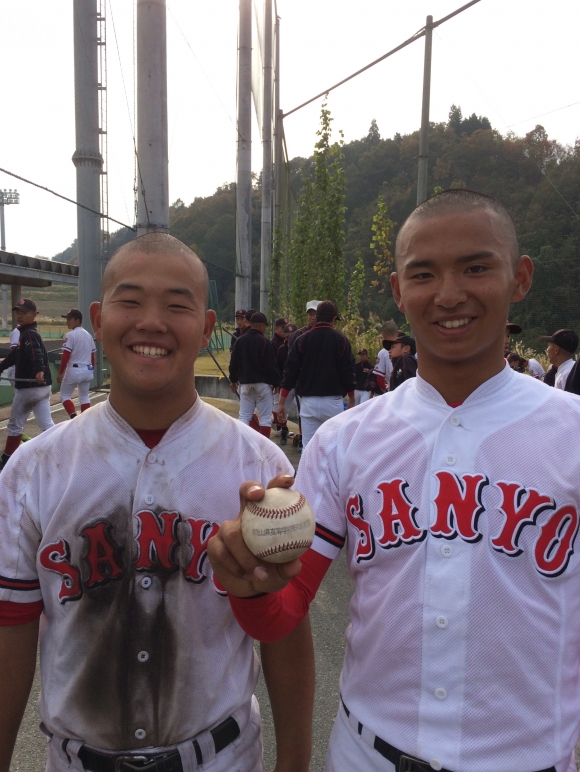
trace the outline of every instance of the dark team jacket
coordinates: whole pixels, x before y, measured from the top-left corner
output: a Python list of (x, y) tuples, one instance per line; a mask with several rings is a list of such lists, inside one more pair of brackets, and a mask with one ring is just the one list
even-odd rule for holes
[[(544, 377), (544, 384), (554, 387), (555, 383), (555, 380), (557, 372), (558, 367), (551, 365), (548, 369)], [(571, 372), (567, 380), (567, 385), (570, 378)]]
[(356, 388), (358, 390), (370, 390), (370, 388), (367, 384), (368, 378), (373, 369), (373, 364), (368, 361), (366, 362), (358, 362), (354, 365)]
[(417, 361), (414, 356), (408, 354), (404, 354), (393, 359), (392, 364), (393, 367), (389, 383), (389, 391), (393, 391), (406, 380), (416, 376), (417, 372)]
[(285, 338), (279, 336), (276, 332), (271, 339), (272, 347), (273, 345), (275, 355), (277, 355), (279, 349), (283, 346), (285, 342)]
[(289, 342), (289, 349), (281, 387), (289, 392), (294, 387), (299, 396), (342, 396), (353, 391), (355, 387), (355, 364), (350, 343), (346, 337), (326, 323), (317, 323), (314, 327), (303, 333), (293, 345)]
[[(243, 330), (242, 332), (238, 326), (235, 330), (231, 337), (230, 350), (230, 354), (233, 350), (237, 340), (243, 333)], [(246, 329), (248, 328), (244, 328), (244, 332)]]
[[(42, 339), (38, 331), (36, 321), (31, 324), (20, 326), (20, 338), (18, 344), (0, 364), (0, 373), (15, 364), (15, 379), (34, 379), (37, 372), (43, 371), (45, 383), (40, 385), (51, 385), (52, 381), (47, 352)], [(21, 389), (39, 387), (38, 383), (24, 383), (17, 380), (14, 384), (15, 389)]]
[(276, 353), (276, 360), (280, 375), (282, 377), (284, 372), (289, 350), (288, 340), (285, 340), (283, 344), (278, 349)]
[(278, 386), (280, 382), (280, 376), (272, 344), (259, 330), (250, 328), (238, 338), (234, 347), (230, 361), (229, 372), (231, 382), (244, 384), (265, 383), (274, 386)]
[(297, 339), (307, 332), (313, 328), (309, 325), (305, 326), (297, 330), (288, 337), (288, 343), (289, 351), (291, 347), (292, 348)]
[(565, 391), (579, 395), (580, 395), (580, 371), (579, 364), (580, 360), (577, 360), (570, 372), (567, 379), (565, 386)]

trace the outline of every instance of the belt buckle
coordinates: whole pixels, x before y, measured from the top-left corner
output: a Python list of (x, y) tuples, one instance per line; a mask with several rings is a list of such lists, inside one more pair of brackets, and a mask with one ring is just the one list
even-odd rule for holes
[(401, 753), (397, 767), (397, 772), (414, 772), (417, 768), (428, 771), (431, 768), (429, 764), (418, 759)]
[[(138, 770), (142, 771), (146, 769), (146, 765), (150, 760), (147, 756), (141, 755), (124, 755), (115, 757), (115, 772), (125, 772), (128, 770)], [(144, 762), (144, 763), (137, 765), (131, 762)]]

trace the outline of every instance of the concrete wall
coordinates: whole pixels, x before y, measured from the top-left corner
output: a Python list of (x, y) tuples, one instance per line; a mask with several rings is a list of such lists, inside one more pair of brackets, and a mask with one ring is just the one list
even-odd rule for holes
[[(230, 389), (229, 382), (226, 378), (222, 377), (206, 375), (196, 375), (195, 380), (196, 390), (200, 396), (209, 398), (233, 400), (238, 401), (236, 396)], [(290, 412), (289, 419), (296, 422), (298, 419), (296, 411), (294, 407)]]

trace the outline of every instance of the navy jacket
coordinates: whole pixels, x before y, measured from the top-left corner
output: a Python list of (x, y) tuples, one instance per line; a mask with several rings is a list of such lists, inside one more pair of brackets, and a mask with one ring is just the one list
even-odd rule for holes
[[(20, 338), (19, 343), (0, 364), (0, 373), (15, 364), (15, 379), (34, 379), (37, 372), (43, 371), (45, 383), (39, 385), (52, 385), (52, 378), (48, 361), (48, 355), (41, 337), (38, 331), (36, 321), (28, 325), (20, 325)], [(13, 386), (17, 389), (21, 389), (39, 387), (38, 383), (27, 383), (16, 380)]]
[(280, 382), (280, 376), (272, 344), (259, 330), (250, 328), (240, 336), (235, 344), (230, 361), (229, 372), (231, 382), (244, 384), (265, 383), (274, 386), (278, 386)]
[(298, 396), (343, 396), (355, 390), (355, 363), (350, 343), (344, 335), (325, 323), (317, 323), (314, 327), (302, 334), (293, 344), (289, 341), (289, 350), (281, 386), (288, 391), (295, 387)]

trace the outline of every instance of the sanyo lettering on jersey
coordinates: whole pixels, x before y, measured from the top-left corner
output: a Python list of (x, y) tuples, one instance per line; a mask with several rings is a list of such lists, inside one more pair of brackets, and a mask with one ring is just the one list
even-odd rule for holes
[(500, 512), (505, 520), (499, 532), (489, 534), (489, 548), (513, 558), (519, 557), (523, 552), (519, 541), (525, 526), (535, 527), (538, 534), (532, 553), (533, 564), (539, 573), (547, 577), (557, 577), (565, 571), (573, 553), (580, 522), (577, 509), (569, 504), (559, 505), (553, 497), (532, 488), (527, 489), (518, 483), (500, 481), (491, 483), (484, 474), (471, 474), (457, 475), (444, 470), (434, 473), (438, 483), (438, 491), (433, 502), (433, 518), (427, 529), (419, 527), (416, 516), (418, 511), (408, 496), (408, 483), (401, 478), (378, 483), (376, 489), (380, 494), (380, 504), (373, 512), (365, 514), (363, 498), (358, 492), (349, 497), (346, 508), (347, 521), (355, 532), (356, 545), (354, 551), (356, 562), (371, 561), (375, 555), (377, 546), (387, 550), (424, 541), (428, 536), (450, 540), (458, 538), (473, 544), (480, 542), (484, 534), (479, 528), (480, 519), (485, 515), (484, 493), (487, 486), (494, 486), (501, 494)]
[[(177, 552), (182, 548), (189, 550), (190, 558), (182, 572), (185, 579), (198, 584), (204, 581), (211, 575), (216, 592), (225, 594), (209, 568), (207, 560), (207, 545), (209, 540), (218, 530), (219, 526), (204, 519), (184, 518), (177, 512), (155, 512), (144, 510), (135, 515), (138, 524), (131, 569), (140, 572), (151, 572), (162, 571), (170, 573), (178, 571), (180, 566)], [(62, 576), (58, 597), (60, 603), (81, 599), (84, 589), (89, 590), (123, 578), (127, 569), (121, 546), (115, 538), (114, 527), (105, 519), (82, 528), (81, 534), (86, 545), (81, 561), (77, 564), (72, 560), (70, 547), (66, 539), (61, 538), (44, 546), (38, 554), (41, 567)], [(190, 529), (178, 530), (179, 523), (185, 523)], [(189, 531), (189, 536), (180, 540), (180, 534)]]

